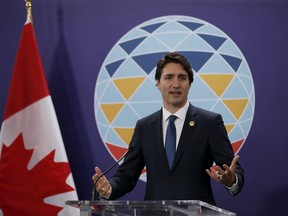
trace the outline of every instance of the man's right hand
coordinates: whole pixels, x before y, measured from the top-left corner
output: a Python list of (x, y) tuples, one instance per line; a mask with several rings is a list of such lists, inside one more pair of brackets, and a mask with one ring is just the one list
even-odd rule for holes
[(94, 184), (97, 181), (95, 187), (100, 196), (105, 198), (109, 199), (110, 196), (112, 191), (112, 188), (107, 179), (105, 176), (102, 176), (98, 181), (97, 180), (102, 173), (99, 167), (95, 167), (95, 173), (92, 177)]

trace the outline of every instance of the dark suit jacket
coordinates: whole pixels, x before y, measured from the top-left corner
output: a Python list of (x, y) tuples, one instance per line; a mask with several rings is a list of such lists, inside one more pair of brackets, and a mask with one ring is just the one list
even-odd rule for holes
[[(213, 165), (214, 160), (220, 166), (224, 164), (230, 165), (234, 156), (231, 144), (228, 138), (221, 115), (195, 107), (190, 104), (186, 117), (174, 161), (172, 170), (169, 169), (163, 142), (162, 127), (162, 109), (138, 121), (135, 128), (134, 133), (129, 146), (129, 151), (124, 161), (115, 174), (109, 181), (112, 187), (112, 193), (109, 199), (117, 199), (134, 188), (140, 175), (142, 170), (146, 165), (147, 177), (147, 183), (146, 187), (145, 200), (200, 200), (215, 205), (215, 201), (212, 192), (210, 178), (205, 170)], [(237, 172), (239, 189), (236, 194), (240, 192), (244, 183), (244, 171), (238, 163), (237, 165)]]

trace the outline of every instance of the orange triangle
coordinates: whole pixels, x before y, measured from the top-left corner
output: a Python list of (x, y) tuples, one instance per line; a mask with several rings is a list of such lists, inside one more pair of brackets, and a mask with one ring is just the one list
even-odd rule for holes
[(105, 115), (109, 122), (110, 123), (112, 123), (116, 116), (124, 105), (124, 104), (120, 103), (122, 104), (101, 104), (101, 107)]
[(132, 78), (118, 79), (114, 79), (114, 81), (113, 81), (119, 90), (121, 94), (125, 97), (126, 100), (128, 100), (135, 91), (145, 79), (145, 77), (134, 77)]
[(224, 104), (228, 107), (238, 121), (239, 117), (240, 118), (243, 112), (247, 105), (248, 101), (248, 99), (234, 99), (232, 100), (223, 100)]
[(230, 133), (234, 126), (234, 124), (225, 124), (226, 129), (228, 134)]
[(226, 90), (234, 76), (234, 74), (200, 74), (199, 76), (207, 83), (212, 90), (216, 93), (218, 97), (222, 97), (221, 96), (225, 90)]
[(127, 146), (128, 146), (131, 140), (134, 130), (134, 128), (114, 128), (114, 129), (117, 133), (120, 136)]

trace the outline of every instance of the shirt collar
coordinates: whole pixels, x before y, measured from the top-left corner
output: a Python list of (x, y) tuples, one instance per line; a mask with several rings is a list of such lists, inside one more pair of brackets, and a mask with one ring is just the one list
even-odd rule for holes
[(187, 110), (188, 112), (189, 105), (189, 101), (187, 100), (186, 104), (175, 113), (173, 114), (171, 113), (163, 107), (162, 112), (163, 118), (163, 122), (167, 120), (171, 114), (172, 115), (178, 116), (176, 117), (184, 121), (186, 116)]

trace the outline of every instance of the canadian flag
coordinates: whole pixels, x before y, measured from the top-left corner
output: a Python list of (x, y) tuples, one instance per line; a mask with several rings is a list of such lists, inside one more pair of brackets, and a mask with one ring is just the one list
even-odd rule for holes
[(28, 19), (23, 30), (19, 46), (13, 73), (5, 112), (0, 134), (0, 215), (9, 216), (28, 216), (76, 215), (80, 212), (75, 208), (65, 205), (65, 200), (77, 200), (78, 198), (59, 127), (56, 115), (48, 88), (40, 57), (32, 23)]

